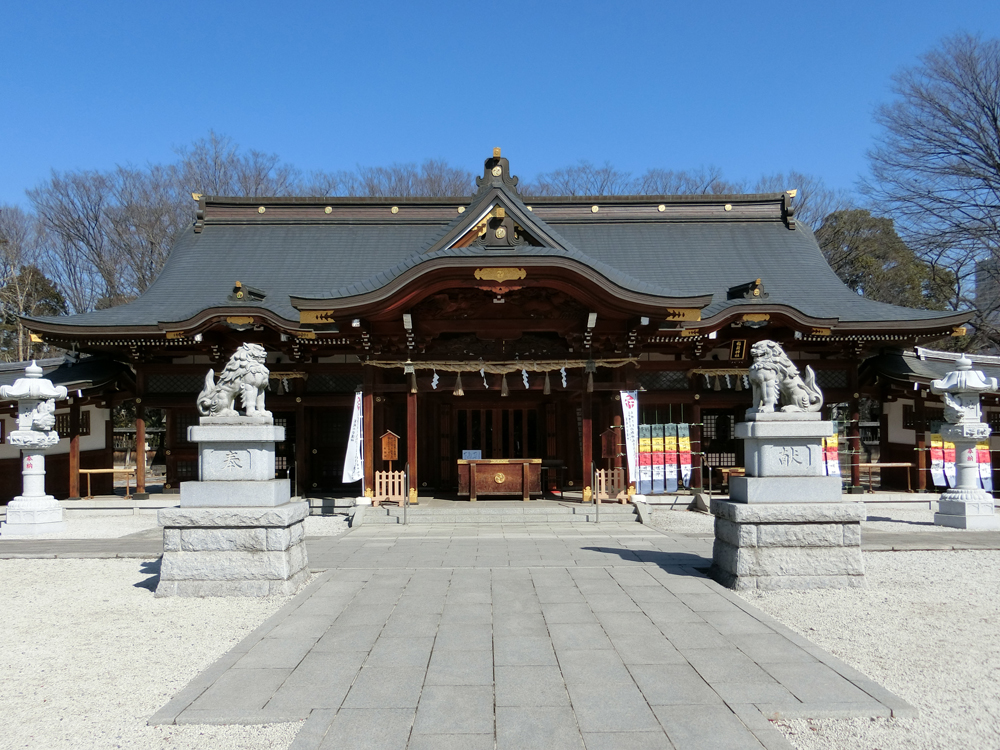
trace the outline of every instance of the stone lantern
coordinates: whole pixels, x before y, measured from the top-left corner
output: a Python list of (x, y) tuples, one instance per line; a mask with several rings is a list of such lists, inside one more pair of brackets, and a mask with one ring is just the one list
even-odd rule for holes
[(7, 536), (31, 535), (64, 531), (63, 511), (53, 496), (45, 493), (45, 452), (57, 444), (60, 438), (55, 430), (55, 400), (67, 398), (67, 389), (63, 386), (55, 386), (47, 379), (43, 378), (43, 369), (34, 362), (25, 369), (25, 377), (17, 379), (12, 386), (0, 386), (0, 399), (17, 399), (18, 405), (17, 429), (8, 434), (8, 443), (22, 449), (23, 494), (14, 498), (7, 506), (7, 521), (0, 525), (0, 534)]
[(954, 442), (956, 451), (957, 486), (944, 492), (939, 501), (939, 509), (934, 518), (936, 525), (967, 529), (1000, 529), (1000, 520), (995, 513), (993, 496), (980, 487), (976, 444), (989, 438), (992, 429), (981, 420), (980, 394), (999, 390), (997, 378), (987, 377), (980, 371), (972, 370), (972, 362), (964, 356), (956, 362), (956, 368), (941, 379), (932, 381), (930, 385), (931, 392), (942, 396), (945, 406), (945, 419), (947, 423), (941, 427), (942, 438)]

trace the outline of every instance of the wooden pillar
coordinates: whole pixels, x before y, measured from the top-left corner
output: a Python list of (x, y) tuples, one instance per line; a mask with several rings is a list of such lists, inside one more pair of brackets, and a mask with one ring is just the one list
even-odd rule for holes
[[(299, 497), (305, 497), (311, 488), (310, 460), (312, 447), (308, 439), (309, 429), (307, 422), (307, 411), (302, 401), (302, 394), (304, 390), (301, 385), (303, 381), (296, 378), (296, 392), (300, 395), (296, 395), (295, 416), (295, 432), (294, 439), (295, 443), (293, 460), (295, 461), (295, 485), (292, 489), (293, 493)], [(286, 434), (286, 440), (290, 437)]]
[(690, 432), (692, 473), (691, 480), (691, 488), (700, 490), (703, 486), (703, 478), (702, 474), (703, 456), (702, 443), (701, 439), (702, 431), (701, 425), (702, 419), (700, 403), (695, 402), (691, 407), (691, 421)]
[(136, 433), (136, 447), (135, 451), (136, 471), (136, 494), (145, 493), (146, 471), (146, 455), (145, 451), (146, 431), (145, 409), (141, 402), (141, 398), (136, 398), (136, 417), (135, 421)]
[(70, 404), (69, 424), (70, 430), (69, 459), (69, 497), (74, 498), (80, 498), (80, 406), (77, 398), (72, 398)]
[(417, 393), (407, 392), (407, 461), (409, 465), (409, 485), (408, 490), (411, 495), (411, 502), (415, 499), (418, 485), (417, 459), (418, 455), (417, 448)]
[(374, 411), (374, 367), (365, 367), (363, 373), (363, 394), (362, 398), (363, 416), (363, 450), (364, 472), (362, 495), (366, 494), (367, 489), (374, 491), (374, 474), (375, 470), (374, 457), (374, 446), (376, 438)]
[(918, 390), (915, 398), (914, 411), (914, 424), (916, 443), (917, 489), (921, 492), (927, 491), (928, 452), (927, 447), (927, 428), (924, 396), (922, 390)]
[(619, 414), (614, 414), (612, 422), (612, 427), (614, 430), (616, 446), (613, 459), (612, 468), (617, 469), (622, 468), (622, 454), (624, 447), (622, 416)]
[(582, 395), (582, 450), (583, 474), (582, 487), (588, 488), (592, 479), (591, 474), (591, 468), (593, 460), (593, 429), (592, 406), (592, 394), (584, 388)]
[(855, 360), (849, 370), (850, 386), (852, 394), (849, 404), (850, 421), (848, 431), (848, 442), (851, 458), (851, 472), (849, 492), (853, 494), (860, 494), (864, 491), (861, 484), (860, 473), (861, 444), (860, 437), (860, 398), (858, 372), (859, 362)]

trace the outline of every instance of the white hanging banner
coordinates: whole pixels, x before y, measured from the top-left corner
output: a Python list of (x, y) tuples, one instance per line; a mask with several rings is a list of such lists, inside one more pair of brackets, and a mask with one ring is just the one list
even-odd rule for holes
[(637, 391), (621, 391), (620, 395), (623, 412), (624, 428), (624, 439), (626, 446), (629, 477), (629, 483), (635, 485), (638, 479), (638, 414)]
[(364, 479), (363, 446), (363, 419), (362, 394), (358, 392), (355, 397), (349, 440), (345, 458), (342, 482), (347, 483), (355, 482)]

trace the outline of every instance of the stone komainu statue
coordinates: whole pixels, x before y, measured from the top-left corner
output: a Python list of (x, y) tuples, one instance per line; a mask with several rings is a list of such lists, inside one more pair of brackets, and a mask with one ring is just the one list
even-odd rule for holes
[(749, 378), (753, 391), (753, 407), (749, 412), (758, 413), (774, 412), (777, 405), (782, 412), (818, 412), (823, 404), (823, 396), (815, 381), (815, 374), (811, 367), (806, 366), (804, 379), (779, 344), (768, 339), (753, 344), (751, 351), (753, 362), (749, 370)]
[(197, 408), (200, 415), (217, 417), (238, 416), (238, 412), (234, 408), (234, 400), (239, 396), (248, 417), (272, 417), (271, 413), (264, 409), (265, 390), (269, 387), (269, 372), (265, 365), (266, 353), (263, 347), (257, 344), (243, 344), (230, 359), (216, 383), (214, 377), (214, 370), (210, 369), (206, 375), (204, 388), (197, 398)]

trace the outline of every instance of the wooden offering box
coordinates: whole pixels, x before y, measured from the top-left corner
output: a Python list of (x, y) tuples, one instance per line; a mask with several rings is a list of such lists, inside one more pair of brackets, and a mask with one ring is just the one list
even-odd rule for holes
[(528, 501), (531, 495), (541, 495), (541, 459), (486, 459), (482, 460), (458, 460), (458, 495), (469, 495), (470, 501), (476, 501), (478, 496), (511, 495), (520, 495), (524, 501)]

